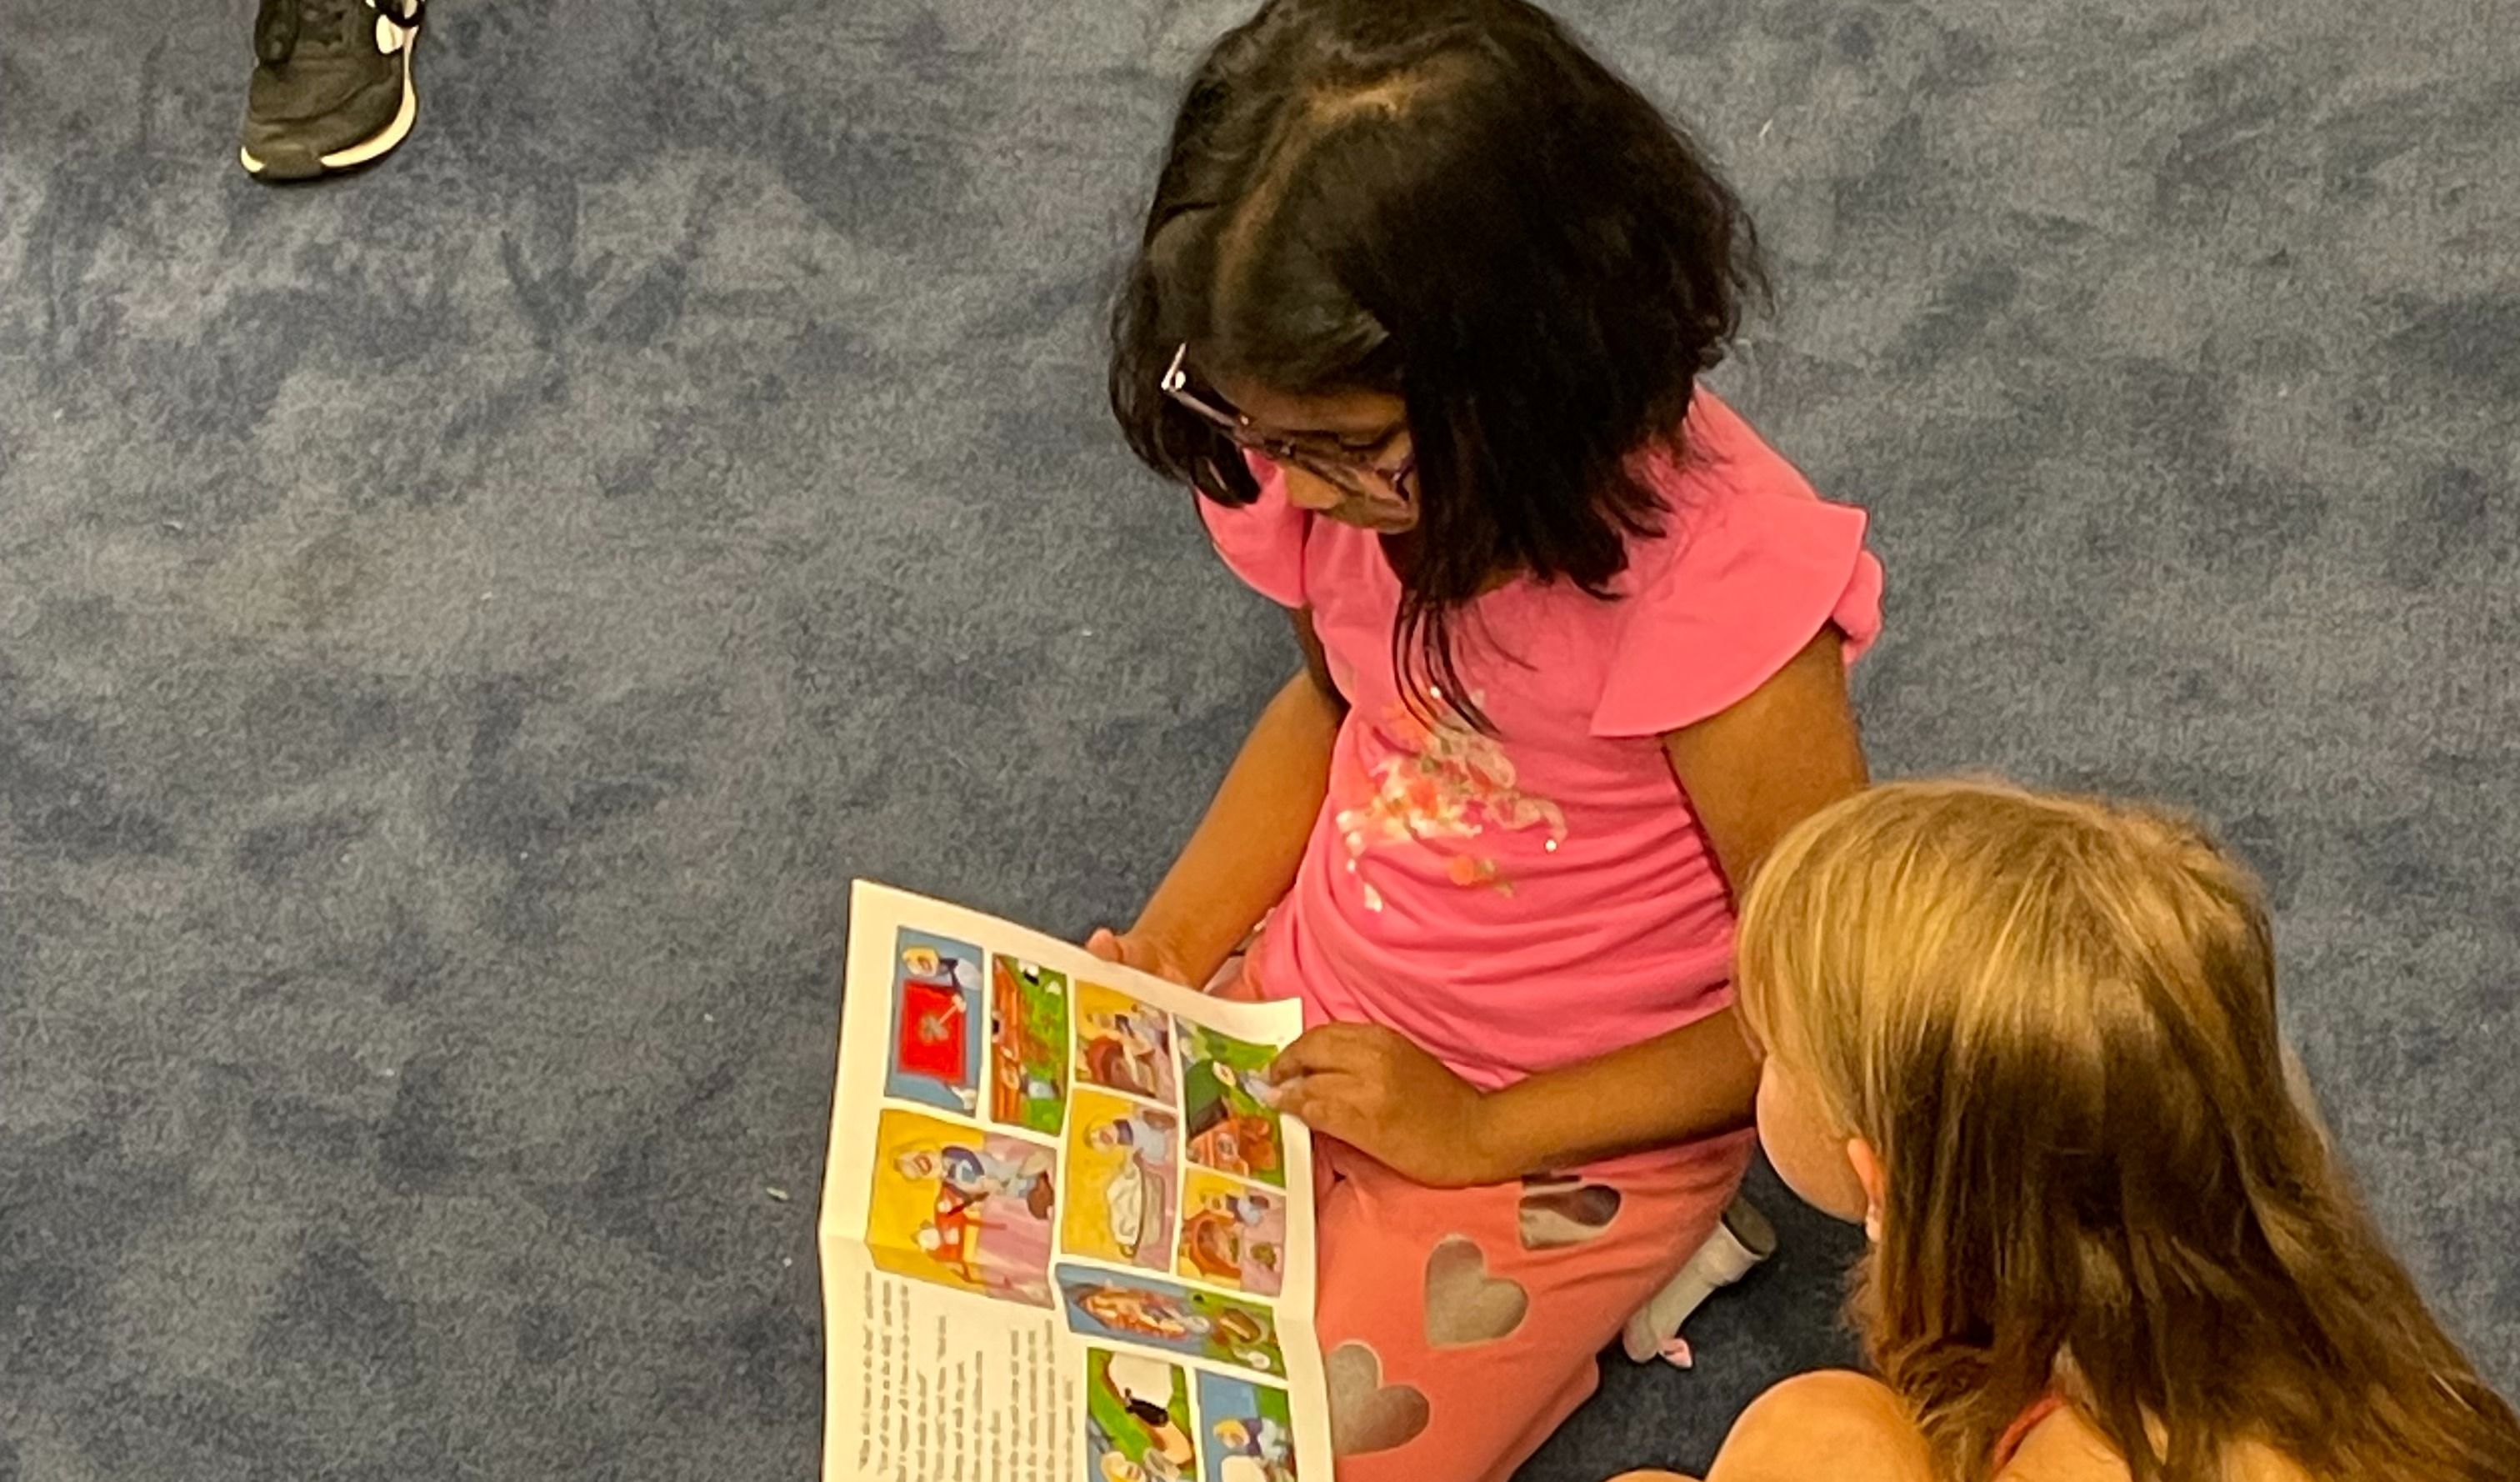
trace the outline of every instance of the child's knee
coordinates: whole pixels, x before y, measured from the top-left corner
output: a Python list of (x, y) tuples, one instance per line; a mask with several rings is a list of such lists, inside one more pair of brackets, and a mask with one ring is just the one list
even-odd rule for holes
[(1891, 1390), (1877, 1380), (1852, 1371), (1830, 1370), (1796, 1375), (1767, 1390), (1736, 1419), (1707, 1482), (1741, 1476), (1823, 1474), (1856, 1482), (1922, 1482), (1932, 1474), (1922, 1435)]

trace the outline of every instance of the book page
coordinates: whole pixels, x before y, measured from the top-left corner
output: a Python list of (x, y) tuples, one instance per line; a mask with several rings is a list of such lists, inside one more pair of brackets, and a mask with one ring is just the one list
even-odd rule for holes
[(1225, 1003), (1094, 958), (1079, 947), (967, 910), (860, 880), (853, 891), (838, 1068), (820, 1226), (827, 1335), (826, 1482), (1328, 1482), (1331, 1472), (1321, 1363), (1313, 1330), (1314, 1242), (1310, 1135), (1258, 1100), (1255, 1077), (1302, 1028), (1297, 1005)]

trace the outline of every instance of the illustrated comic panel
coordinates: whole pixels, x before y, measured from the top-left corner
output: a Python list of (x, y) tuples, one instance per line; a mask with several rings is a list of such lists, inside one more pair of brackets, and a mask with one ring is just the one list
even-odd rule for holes
[(990, 1117), (1001, 1124), (1055, 1135), (1060, 1130), (1064, 1110), (1069, 1021), (1068, 984), (1064, 974), (1000, 953), (992, 958), (989, 1010), (991, 1076)]
[(1177, 1102), (1176, 1073), (1169, 1016), (1126, 994), (1081, 980), (1075, 987), (1075, 1082), (1089, 1084), (1167, 1103)]
[(867, 1242), (876, 1265), (891, 1273), (1001, 1300), (1047, 1308), (1055, 1305), (1049, 1275), (1058, 1199), (1056, 1148), (1026, 1138), (979, 1129), (898, 1107), (880, 1112)]
[(1271, 1374), (1284, 1374), (1285, 1369), (1274, 1316), (1265, 1305), (1240, 1298), (1191, 1290), (1173, 1282), (1133, 1273), (1107, 1272), (1062, 1262), (1056, 1267), (1070, 1329), (1084, 1337), (1136, 1343)]
[(1146, 1106), (1101, 1091), (1078, 1088), (1071, 1097), (1060, 1242), (1065, 1252), (1161, 1273), (1169, 1271), (1182, 1171), (1177, 1149), (1178, 1117), (1169, 1110)]
[(1086, 1482), (1180, 1482), (1201, 1476), (1187, 1374), (1179, 1365), (1143, 1353), (1091, 1348), (1086, 1351)]
[(1204, 1459), (1203, 1482), (1297, 1482), (1290, 1400), (1283, 1390), (1231, 1375), (1202, 1371), (1195, 1375), (1200, 1432), (1195, 1443)]
[(985, 958), (977, 947), (905, 928), (897, 934), (893, 960), (892, 1031), (885, 1088), (886, 1095), (968, 1116), (977, 1109), (982, 1047), (979, 1027)]
[(1214, 1170), (1284, 1188), (1283, 1129), (1277, 1112), (1262, 1103), (1255, 1094), (1277, 1053), (1273, 1047), (1243, 1041), (1184, 1020), (1176, 1020), (1182, 1075), (1181, 1100), (1186, 1153), (1190, 1161)]
[(1261, 1296), (1275, 1297), (1282, 1291), (1287, 1232), (1287, 1207), (1283, 1193), (1258, 1188), (1205, 1169), (1190, 1168), (1184, 1174), (1180, 1194), (1181, 1228), (1175, 1271), (1181, 1276)]

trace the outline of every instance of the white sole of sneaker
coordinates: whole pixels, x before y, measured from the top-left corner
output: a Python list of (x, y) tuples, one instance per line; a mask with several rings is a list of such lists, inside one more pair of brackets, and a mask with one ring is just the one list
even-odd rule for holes
[[(349, 169), (370, 162), (392, 150), (407, 136), (417, 116), (417, 96), (412, 77), (412, 58), (420, 31), (414, 29), (406, 33), (400, 52), (402, 66), (401, 98), (397, 112), (385, 129), (373, 138), (319, 157), (319, 163), (327, 173)], [(241, 146), (239, 153), (240, 162), (249, 174), (261, 175), (265, 163)]]

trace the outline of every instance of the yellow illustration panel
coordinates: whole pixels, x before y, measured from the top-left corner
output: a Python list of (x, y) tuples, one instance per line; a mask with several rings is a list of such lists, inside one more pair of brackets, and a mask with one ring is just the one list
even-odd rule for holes
[(1126, 994), (1082, 980), (1075, 987), (1075, 1080), (1165, 1102), (1177, 1101), (1176, 1075), (1169, 1015)]
[(1261, 1296), (1277, 1296), (1282, 1291), (1288, 1214), (1283, 1193), (1254, 1186), (1194, 1165), (1186, 1169), (1181, 1195), (1181, 1235), (1175, 1271), (1181, 1276)]
[(877, 1266), (894, 1274), (1008, 1301), (1045, 1308), (1055, 1304), (1048, 1272), (1057, 1200), (1056, 1151), (1050, 1145), (905, 1109), (885, 1108), (879, 1119), (867, 1241)]
[(1177, 1151), (1178, 1118), (1171, 1112), (1135, 1103), (1105, 1092), (1080, 1087), (1070, 1092), (1067, 1154), (1059, 1241), (1065, 1253), (1160, 1272), (1169, 1270), (1180, 1163)]

